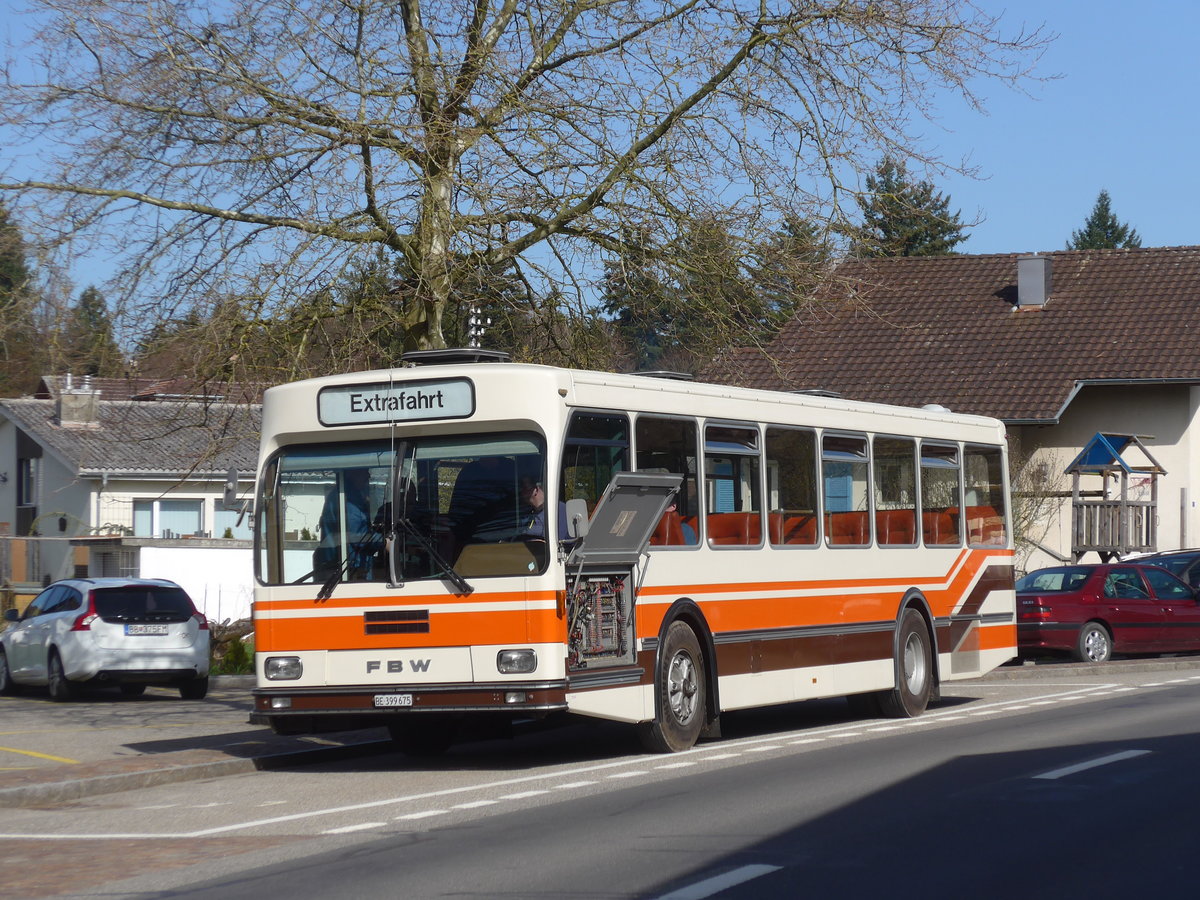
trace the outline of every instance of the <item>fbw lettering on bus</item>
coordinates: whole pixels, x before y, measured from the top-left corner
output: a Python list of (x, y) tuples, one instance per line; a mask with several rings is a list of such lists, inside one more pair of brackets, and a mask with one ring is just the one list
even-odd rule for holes
[[(403, 659), (390, 659), (388, 660), (369, 660), (366, 664), (367, 674), (383, 670), (388, 674), (398, 674), (406, 671)], [(424, 673), (430, 670), (431, 659), (409, 659), (407, 671), (415, 673)]]

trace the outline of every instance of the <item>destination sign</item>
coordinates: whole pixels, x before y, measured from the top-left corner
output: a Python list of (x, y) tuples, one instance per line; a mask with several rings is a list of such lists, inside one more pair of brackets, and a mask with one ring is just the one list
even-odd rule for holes
[(475, 410), (473, 383), (464, 378), (428, 381), (345, 385), (322, 388), (318, 395), (318, 416), (322, 425), (329, 426), (419, 421), (469, 417)]

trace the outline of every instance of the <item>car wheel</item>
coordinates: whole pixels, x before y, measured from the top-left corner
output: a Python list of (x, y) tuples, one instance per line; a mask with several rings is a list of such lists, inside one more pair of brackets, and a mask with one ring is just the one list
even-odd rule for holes
[(121, 684), (119, 687), (120, 692), (126, 696), (140, 696), (144, 694), (147, 686), (143, 684)]
[(1112, 654), (1112, 642), (1110, 634), (1103, 624), (1093, 621), (1085, 624), (1079, 632), (1074, 655), (1077, 660), (1082, 662), (1097, 663), (1109, 661)]
[(182, 699), (187, 700), (203, 700), (207, 693), (209, 684), (208, 676), (204, 676), (184, 683), (179, 686), (179, 691)]
[(51, 650), (47, 666), (49, 695), (54, 702), (66, 702), (78, 699), (81, 693), (81, 685), (67, 679), (61, 660), (57, 650)]
[(12, 679), (11, 674), (8, 667), (6, 654), (4, 650), (0, 648), (0, 694), (9, 695), (16, 693), (16, 686)]

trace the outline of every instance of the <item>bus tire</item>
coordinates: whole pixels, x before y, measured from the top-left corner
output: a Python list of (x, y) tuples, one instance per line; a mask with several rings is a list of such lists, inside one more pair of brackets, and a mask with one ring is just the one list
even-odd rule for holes
[(391, 740), (404, 755), (416, 758), (432, 758), (444, 754), (453, 743), (457, 735), (458, 722), (454, 717), (435, 714), (407, 716), (403, 719), (389, 724), (388, 729)]
[(933, 693), (934, 668), (930, 636), (923, 617), (916, 609), (908, 608), (903, 613), (897, 633), (895, 666), (896, 684), (894, 690), (882, 692), (879, 696), (879, 706), (884, 716), (891, 718), (911, 718), (920, 715), (926, 708)]
[(680, 752), (691, 748), (698, 739), (706, 721), (706, 674), (700, 643), (691, 627), (678, 619), (670, 625), (658, 655), (655, 686), (656, 719), (641, 726), (640, 737), (647, 750), (658, 753)]

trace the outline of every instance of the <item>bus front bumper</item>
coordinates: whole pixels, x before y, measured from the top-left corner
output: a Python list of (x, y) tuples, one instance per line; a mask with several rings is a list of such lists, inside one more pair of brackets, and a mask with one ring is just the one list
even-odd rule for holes
[(326, 688), (289, 688), (281, 686), (253, 690), (254, 709), (250, 716), (250, 723), (277, 726), (291, 720), (300, 726), (300, 720), (321, 721), (323, 731), (387, 725), (388, 716), (428, 713), (505, 713), (511, 715), (544, 715), (566, 709), (566, 681), (525, 683), (388, 686), (365, 686)]

